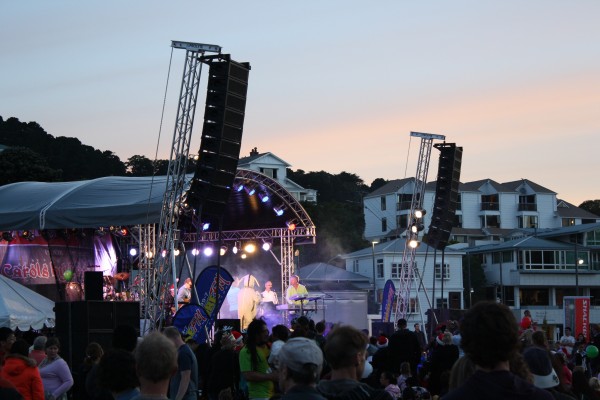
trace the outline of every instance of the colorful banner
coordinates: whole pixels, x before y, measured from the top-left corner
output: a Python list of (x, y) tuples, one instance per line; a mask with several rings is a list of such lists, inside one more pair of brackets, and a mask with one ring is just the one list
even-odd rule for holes
[(580, 334), (583, 334), (589, 343), (590, 337), (590, 308), (591, 302), (589, 296), (565, 296), (563, 299), (563, 308), (565, 316), (564, 323), (564, 328), (570, 327), (574, 337), (576, 337)]
[(387, 280), (384, 287), (383, 291), (382, 306), (382, 318), (381, 316), (383, 322), (390, 322), (391, 315), (392, 311), (392, 307), (394, 303), (394, 299), (396, 291), (395, 286), (391, 280)]
[[(211, 329), (216, 319), (218, 313), (233, 282), (233, 278), (229, 272), (223, 268), (219, 268), (216, 266), (209, 266), (202, 271), (196, 280), (195, 286), (198, 296), (198, 304), (190, 304), (183, 307), (175, 314), (173, 325), (177, 327), (186, 337), (193, 337), (197, 343), (205, 343), (208, 339), (206, 335), (207, 329)], [(217, 270), (219, 273), (219, 279), (217, 285)]]

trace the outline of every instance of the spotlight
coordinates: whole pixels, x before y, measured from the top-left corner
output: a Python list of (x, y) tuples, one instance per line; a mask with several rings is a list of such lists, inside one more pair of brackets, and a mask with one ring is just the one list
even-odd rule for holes
[(202, 230), (205, 231), (209, 229), (210, 227), (210, 222), (205, 222), (203, 223), (202, 224)]
[(270, 198), (266, 192), (260, 192), (259, 194), (258, 192), (259, 199), (260, 197), (261, 202), (265, 203), (269, 201)]
[(416, 209), (414, 212), (414, 216), (419, 219), (420, 219), (424, 217), (426, 213), (426, 210), (422, 209)]
[(410, 229), (412, 233), (416, 234), (424, 229), (424, 225), (423, 224), (417, 223), (416, 222), (411, 225)]
[(6, 231), (2, 233), (2, 239), (8, 242), (9, 242), (15, 239), (12, 233), (8, 231)]
[(243, 183), (234, 183), (233, 187), (235, 192), (241, 192), (244, 188), (244, 187)]
[(262, 249), (265, 251), (269, 251), (271, 248), (271, 243), (269, 242), (264, 242), (262, 245)]
[(137, 255), (137, 249), (135, 247), (131, 247), (129, 251), (130, 256), (134, 257), (135, 256)]
[(221, 246), (220, 250), (220, 254), (221, 256), (225, 255), (228, 249), (227, 246), (223, 246), (225, 245)]
[(194, 249), (193, 248), (191, 252), (192, 254), (192, 255), (196, 256), (200, 254), (199, 250), (195, 248)]
[(277, 206), (273, 207), (273, 210), (277, 216), (281, 216), (283, 215), (286, 208), (284, 205), (279, 205), (281, 206)]
[(242, 259), (246, 259), (247, 257), (247, 256), (244, 252), (241, 256)]
[(167, 251), (166, 250), (162, 250), (161, 255), (161, 257), (165, 258), (167, 254)]
[(409, 246), (414, 249), (416, 249), (420, 245), (419, 241), (413, 238), (409, 242)]
[(286, 222), (286, 224), (289, 230), (293, 230), (292, 231), (296, 229), (296, 222), (294, 220), (290, 220)]
[(244, 190), (246, 191), (249, 196), (253, 196), (256, 192), (256, 186), (252, 184), (248, 184), (244, 186)]
[(237, 242), (235, 243), (234, 244), (234, 245), (232, 249), (233, 254), (237, 254), (239, 249)]
[(153, 252), (152, 251), (148, 251), (147, 253), (146, 251), (146, 256), (148, 259), (152, 259), (154, 256)]
[(244, 251), (247, 253), (254, 253), (256, 249), (256, 245), (252, 242), (248, 242), (244, 247)]
[(180, 254), (180, 250), (179, 249), (175, 249), (174, 251), (174, 255), (177, 256), (181, 255)]
[(212, 247), (210, 246), (205, 246), (203, 250), (203, 254), (206, 256), (212, 256), (213, 252), (214, 252)]
[(33, 232), (31, 231), (27, 231), (27, 230), (22, 232), (21, 237), (30, 241), (32, 241), (34, 238), (35, 237)]

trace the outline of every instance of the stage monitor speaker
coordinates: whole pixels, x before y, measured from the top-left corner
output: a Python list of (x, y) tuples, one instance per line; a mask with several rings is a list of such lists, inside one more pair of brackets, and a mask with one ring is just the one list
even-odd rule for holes
[(85, 300), (102, 301), (103, 299), (103, 273), (95, 271), (84, 271), (84, 286)]
[(453, 143), (441, 143), (433, 146), (440, 151), (436, 189), (431, 220), (425, 242), (436, 249), (441, 250), (445, 248), (449, 239), (452, 228), (455, 224), (455, 216), (457, 205), (459, 184), (462, 159), (462, 147), (458, 147)]
[(382, 334), (388, 337), (390, 337), (394, 332), (394, 324), (393, 322), (389, 322), (373, 321), (371, 324), (371, 328), (372, 336), (378, 337)]
[(201, 142), (195, 173), (187, 197), (188, 202), (194, 209), (201, 209), (201, 214), (221, 217), (224, 213), (229, 199), (237, 168), (241, 144), (246, 103), (247, 86), (250, 67), (249, 63), (239, 63), (231, 60), (229, 55), (205, 56), (201, 59), (209, 65), (209, 72), (204, 120)]
[(241, 326), (240, 319), (218, 319), (216, 322), (215, 327), (216, 329), (220, 329), (224, 327), (228, 327), (236, 331), (241, 332)]

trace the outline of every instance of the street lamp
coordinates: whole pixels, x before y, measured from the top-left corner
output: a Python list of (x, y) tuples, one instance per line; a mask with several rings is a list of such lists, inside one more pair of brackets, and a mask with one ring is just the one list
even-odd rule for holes
[(584, 260), (580, 258), (576, 258), (575, 270), (576, 274), (576, 296), (578, 296), (580, 295), (579, 291), (579, 287), (578, 270), (579, 266), (583, 264), (584, 262)]
[(380, 243), (379, 242), (374, 240), (373, 242), (372, 240), (372, 254), (373, 274), (373, 300), (375, 305), (377, 305), (377, 301), (376, 282), (376, 270), (375, 253), (374, 249), (376, 244)]

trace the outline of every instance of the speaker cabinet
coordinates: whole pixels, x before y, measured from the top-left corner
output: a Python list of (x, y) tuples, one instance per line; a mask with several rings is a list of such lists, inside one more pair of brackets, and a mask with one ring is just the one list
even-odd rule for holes
[(103, 301), (103, 273), (95, 271), (84, 271), (84, 286), (85, 300), (99, 301)]
[(458, 196), (458, 192), (462, 159), (462, 147), (458, 147), (453, 143), (444, 143), (434, 145), (440, 152), (435, 196), (434, 200), (433, 211), (429, 228), (425, 241), (429, 245), (439, 250), (445, 248), (449, 239), (452, 228), (455, 223), (455, 218)]
[(249, 63), (239, 63), (231, 60), (229, 55), (207, 56), (202, 58), (209, 66), (209, 72), (204, 120), (199, 156), (194, 175), (187, 198), (190, 205), (196, 209), (201, 209), (201, 214), (219, 217), (223, 215), (230, 195), (237, 168), (242, 137), (246, 103), (247, 86), (250, 67)]
[(98, 342), (105, 351), (112, 347), (113, 332), (119, 325), (130, 325), (134, 327), (139, 336), (140, 320), (140, 302), (135, 302), (77, 301), (79, 302), (55, 302), (56, 328), (56, 334), (61, 343), (61, 355), (73, 369), (80, 365), (85, 357), (85, 349), (90, 342)]

